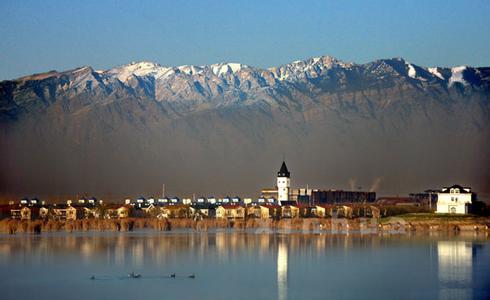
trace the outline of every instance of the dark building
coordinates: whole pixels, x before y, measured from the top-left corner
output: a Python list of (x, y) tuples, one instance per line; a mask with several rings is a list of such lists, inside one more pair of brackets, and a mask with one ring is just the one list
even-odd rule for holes
[(354, 191), (332, 190), (313, 190), (311, 193), (311, 204), (313, 205), (327, 203), (325, 204), (348, 203), (353, 203), (376, 202), (376, 192)]

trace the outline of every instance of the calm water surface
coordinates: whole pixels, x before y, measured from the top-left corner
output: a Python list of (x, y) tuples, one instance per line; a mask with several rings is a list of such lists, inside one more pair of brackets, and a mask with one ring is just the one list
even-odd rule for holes
[[(128, 233), (54, 233), (37, 236), (33, 235), (0, 236), (0, 299), (225, 299), (490, 299), (490, 239), (483, 234), (420, 236), (398, 235), (384, 236), (282, 234), (278, 233), (212, 232), (205, 233), (187, 232), (162, 233), (141, 231)], [(142, 275), (140, 279), (129, 279), (126, 274), (133, 271)], [(175, 280), (167, 276), (172, 273), (178, 274)], [(191, 273), (197, 274), (195, 279), (186, 278)]]

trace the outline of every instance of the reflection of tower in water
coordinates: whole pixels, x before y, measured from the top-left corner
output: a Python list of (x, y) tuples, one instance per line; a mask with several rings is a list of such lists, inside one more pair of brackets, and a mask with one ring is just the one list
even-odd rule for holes
[(472, 244), (464, 241), (438, 241), (437, 245), (438, 261), (438, 275), (440, 286), (441, 286), (439, 296), (440, 299), (466, 299), (472, 297), (472, 291), (471, 287), (472, 281), (472, 263), (473, 257)]
[(287, 288), (288, 266), (288, 251), (287, 244), (283, 241), (279, 241), (278, 247), (277, 262), (277, 274), (278, 296), (278, 300), (283, 300), (287, 299)]
[(132, 262), (134, 266), (141, 266), (143, 265), (144, 253), (144, 245), (142, 240), (138, 238), (132, 246), (131, 251), (132, 258)]

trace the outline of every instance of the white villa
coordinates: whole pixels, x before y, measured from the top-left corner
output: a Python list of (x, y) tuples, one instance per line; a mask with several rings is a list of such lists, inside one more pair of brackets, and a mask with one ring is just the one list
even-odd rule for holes
[(468, 213), (468, 207), (472, 202), (472, 195), (471, 188), (467, 187), (463, 187), (459, 185), (454, 185), (450, 187), (444, 187), (441, 192), (437, 193), (437, 208), (436, 213), (443, 213), (464, 214)]

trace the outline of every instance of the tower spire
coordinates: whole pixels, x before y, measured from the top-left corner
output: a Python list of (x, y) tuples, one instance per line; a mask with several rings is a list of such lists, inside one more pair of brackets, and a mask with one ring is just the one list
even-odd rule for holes
[(283, 160), (281, 167), (278, 173), (278, 177), (288, 177), (289, 179), (290, 175), (290, 172), (289, 172), (287, 167), (285, 161)]

